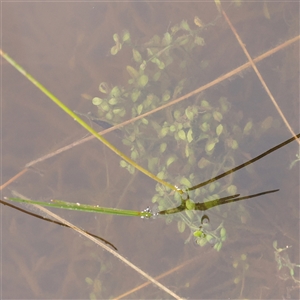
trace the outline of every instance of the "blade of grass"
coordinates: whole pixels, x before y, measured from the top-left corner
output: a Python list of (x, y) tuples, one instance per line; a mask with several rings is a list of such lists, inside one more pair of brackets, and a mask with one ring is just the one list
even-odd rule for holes
[(124, 154), (114, 146), (110, 143), (96, 131), (85, 122), (77, 115), (56, 97), (40, 83), (31, 75), (27, 72), (15, 61), (6, 53), (4, 53), (0, 48), (0, 55), (23, 75), (39, 89), (57, 105), (84, 128), (114, 152), (124, 160), (146, 175), (154, 180), (175, 191), (183, 195), (183, 191), (179, 189), (171, 184), (159, 178), (150, 172), (139, 165), (131, 159)]
[(18, 198), (10, 198), (4, 197), (4, 199), (16, 202), (23, 203), (32, 204), (51, 207), (56, 208), (72, 210), (98, 213), (118, 215), (129, 216), (136, 216), (144, 218), (149, 218), (153, 217), (153, 213), (152, 212), (147, 210), (145, 211), (139, 211), (127, 210), (112, 208), (101, 207), (99, 206), (88, 205), (77, 203), (72, 203), (59, 200), (52, 200), (52, 203), (43, 202), (39, 201), (29, 200)]

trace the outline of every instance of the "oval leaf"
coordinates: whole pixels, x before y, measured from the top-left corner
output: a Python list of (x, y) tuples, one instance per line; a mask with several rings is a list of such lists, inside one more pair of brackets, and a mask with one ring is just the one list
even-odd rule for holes
[(183, 233), (185, 229), (185, 225), (186, 225), (181, 219), (179, 222), (178, 220), (177, 226), (178, 224), (178, 229), (180, 233)]
[(92, 100), (93, 105), (99, 106), (97, 105), (100, 105), (102, 103), (102, 99), (98, 97), (94, 97)]
[(180, 130), (178, 133), (179, 138), (182, 140), (186, 140), (186, 135), (184, 131), (185, 130)]
[(223, 131), (223, 125), (221, 124), (219, 124), (216, 129), (216, 132), (219, 137)]
[(142, 57), (140, 53), (140, 52), (135, 49), (132, 49), (133, 54), (133, 58), (136, 62), (140, 63), (142, 61)]
[(130, 76), (134, 79), (138, 78), (139, 74), (139, 72), (135, 69), (129, 65), (125, 67), (127, 68), (126, 69)]
[(138, 85), (141, 87), (145, 87), (147, 85), (148, 81), (148, 77), (147, 75), (143, 75), (139, 77), (138, 81)]

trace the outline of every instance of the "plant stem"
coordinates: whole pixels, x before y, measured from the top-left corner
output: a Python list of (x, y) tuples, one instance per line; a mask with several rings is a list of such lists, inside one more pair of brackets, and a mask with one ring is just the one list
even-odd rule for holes
[(125, 161), (130, 164), (143, 173), (154, 180), (175, 191), (183, 195), (183, 191), (179, 189), (171, 184), (159, 178), (150, 172), (139, 165), (123, 153), (110, 143), (103, 137), (100, 135), (91, 127), (78, 116), (48, 90), (31, 75), (27, 72), (16, 62), (6, 53), (4, 53), (0, 48), (0, 55), (5, 59), (15, 68), (30, 81), (47, 96), (57, 105), (76, 121), (84, 128), (99, 140), (103, 143)]
[(150, 211), (139, 211), (127, 210), (112, 208), (101, 207), (99, 206), (88, 205), (77, 203), (72, 203), (59, 200), (51, 200), (51, 203), (44, 202), (31, 200), (27, 200), (19, 198), (4, 198), (11, 201), (30, 204), (34, 204), (38, 205), (51, 207), (63, 209), (75, 210), (79, 211), (99, 213), (108, 214), (128, 216), (136, 216), (146, 218), (151, 218), (154, 214)]

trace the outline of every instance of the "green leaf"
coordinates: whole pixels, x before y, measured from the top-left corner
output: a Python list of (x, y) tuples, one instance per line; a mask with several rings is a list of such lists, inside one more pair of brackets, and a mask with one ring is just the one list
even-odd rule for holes
[(126, 113), (126, 110), (123, 108), (122, 107), (119, 113), (118, 111), (118, 115), (121, 117), (124, 117)]
[(160, 153), (162, 153), (166, 150), (167, 146), (167, 143), (162, 143), (160, 146)]
[(235, 150), (236, 149), (238, 148), (238, 144), (236, 140), (232, 140), (231, 148)]
[(151, 48), (147, 48), (147, 54), (149, 57), (153, 56), (153, 52), (152, 52)]
[(201, 106), (204, 107), (210, 107), (209, 103), (205, 100), (202, 100), (201, 102)]
[(109, 87), (107, 83), (105, 82), (101, 82), (103, 83), (100, 83), (99, 87), (99, 91), (105, 94), (107, 94), (109, 91)]
[(136, 102), (140, 95), (141, 95), (141, 91), (136, 89), (131, 93), (131, 98), (133, 102)]
[(174, 35), (179, 29), (180, 31), (180, 28), (178, 24), (174, 25), (172, 28), (171, 26), (171, 31)]
[(190, 108), (192, 107), (188, 107), (187, 109), (186, 107), (185, 114), (190, 121), (192, 121), (194, 118), (194, 114), (192, 109)]
[(178, 224), (178, 229), (180, 233), (183, 233), (185, 229), (185, 225), (186, 225), (181, 219), (179, 222), (178, 220), (177, 226)]
[(247, 123), (244, 128), (243, 133), (246, 135), (250, 134), (250, 132), (252, 128), (253, 124), (252, 121), (251, 121), (247, 122)]
[(147, 119), (143, 118), (141, 119), (143, 120), (141, 120), (144, 125), (148, 125), (149, 121)]
[(158, 68), (162, 70), (165, 69), (165, 65), (164, 62), (161, 61), (158, 65)]
[(136, 62), (140, 63), (142, 61), (142, 57), (139, 51), (135, 49), (132, 49), (133, 54), (133, 58)]
[(202, 169), (209, 165), (210, 163), (210, 161), (209, 161), (203, 157), (199, 160), (198, 165), (198, 166), (201, 170)]
[(148, 81), (148, 76), (144, 74), (145, 75), (140, 76), (138, 80), (138, 85), (141, 87), (145, 87), (147, 85)]
[(121, 94), (121, 92), (118, 86), (117, 86), (113, 87), (113, 88), (110, 92), (110, 96), (112, 97), (116, 97), (116, 98), (120, 96)]
[(128, 30), (124, 30), (123, 32), (122, 39), (123, 42), (129, 42), (130, 40), (130, 34)]
[(220, 112), (216, 111), (213, 112), (213, 117), (216, 121), (220, 122), (223, 118), (222, 114)]
[(135, 169), (132, 165), (128, 165), (126, 169), (127, 169), (129, 173), (133, 175), (135, 171)]
[(205, 237), (208, 242), (210, 242), (214, 237), (212, 235), (208, 234), (207, 233), (206, 237)]
[(122, 110), (123, 109), (117, 108), (115, 109), (112, 110), (112, 111), (114, 115), (119, 115)]
[(205, 132), (209, 131), (210, 127), (210, 125), (206, 122), (205, 122), (201, 124), (200, 129), (204, 132)]
[(121, 48), (121, 46), (116, 45), (112, 47), (110, 53), (111, 51), (111, 55), (116, 55)]
[(221, 6), (221, 1), (219, 0), (214, 0), (215, 3), (219, 12), (220, 14), (222, 9)]
[(102, 103), (102, 99), (98, 97), (94, 97), (92, 100), (93, 105), (99, 106), (97, 105), (100, 105)]
[(147, 63), (144, 59), (143, 61), (140, 65), (140, 70), (143, 70), (144, 71), (147, 65)]
[(195, 208), (195, 203), (190, 199), (189, 198), (186, 202), (186, 208), (189, 210), (194, 210)]
[(158, 173), (157, 176), (159, 179), (166, 179), (167, 175), (166, 177), (165, 171), (162, 171)]
[(226, 230), (223, 226), (220, 231), (220, 236), (222, 237), (226, 237)]
[(220, 97), (219, 101), (221, 105), (221, 109), (223, 113), (228, 111), (229, 109), (229, 102), (228, 102), (226, 97)]
[(183, 177), (182, 179), (181, 177), (180, 184), (181, 184), (187, 187), (191, 187), (191, 183), (187, 178)]
[(190, 31), (190, 28), (186, 20), (182, 20), (180, 24), (180, 28), (187, 31)]
[(158, 81), (161, 75), (161, 71), (156, 72), (153, 76), (153, 80), (155, 81)]
[(112, 120), (113, 119), (113, 115), (111, 111), (109, 111), (105, 116), (107, 120)]
[(175, 120), (179, 120), (180, 116), (181, 116), (181, 112), (179, 110), (175, 110), (174, 115)]
[(266, 130), (270, 128), (271, 128), (273, 122), (273, 118), (270, 116), (268, 116), (261, 124), (261, 128), (264, 130)]
[(235, 195), (237, 192), (237, 187), (234, 185), (229, 185), (231, 186), (227, 187), (227, 191), (229, 195)]
[(175, 132), (176, 130), (176, 126), (175, 125), (171, 125), (170, 128), (170, 132)]
[(154, 203), (158, 202), (158, 201), (160, 198), (158, 194), (156, 194), (152, 197), (151, 202)]
[(126, 139), (122, 139), (122, 143), (127, 146), (131, 146), (132, 144), (132, 142), (130, 140)]
[(176, 42), (177, 41), (179, 41), (179, 45), (182, 46), (188, 43), (189, 41), (189, 37), (187, 36), (185, 37), (181, 37), (177, 38)]
[(102, 101), (100, 105), (100, 106), (102, 110), (107, 112), (108, 111), (110, 110), (110, 107), (107, 102), (103, 101)]
[(93, 280), (91, 278), (87, 277), (86, 276), (85, 281), (86, 283), (90, 285), (94, 284), (93, 283)]
[(112, 98), (107, 102), (111, 105), (115, 105), (119, 102), (118, 101), (116, 98)]
[(190, 155), (190, 149), (188, 144), (186, 144), (185, 147), (185, 155), (188, 159)]
[(216, 187), (216, 184), (215, 183), (211, 183), (208, 188), (209, 192), (212, 193), (213, 193)]
[(214, 249), (218, 251), (219, 252), (221, 250), (222, 246), (222, 242), (219, 242), (214, 245)]
[(137, 150), (133, 150), (131, 153), (131, 159), (136, 160), (139, 156), (138, 151)]
[(202, 235), (202, 231), (196, 230), (198, 231), (196, 231), (193, 233), (194, 237), (200, 237)]
[(128, 163), (126, 161), (122, 160), (120, 162), (120, 166), (123, 168), (127, 167)]
[(185, 210), (185, 214), (187, 215), (190, 220), (192, 220), (194, 217), (194, 212), (191, 210)]
[(131, 66), (129, 65), (125, 67), (127, 68), (126, 69), (130, 76), (134, 79), (138, 78), (139, 76), (139, 72)]
[(164, 137), (168, 134), (169, 130), (169, 128), (167, 127), (163, 127), (160, 131), (159, 136), (160, 138)]
[(211, 120), (212, 114), (210, 113), (204, 113), (202, 117), (202, 121), (207, 122)]
[(184, 124), (180, 123), (175, 122), (175, 125), (178, 131), (182, 129), (183, 127), (183, 125)]
[(139, 115), (140, 115), (143, 109), (143, 104), (141, 104), (139, 105), (138, 106), (137, 110), (138, 114)]
[(119, 42), (119, 36), (116, 32), (114, 35), (113, 33), (113, 38), (115, 42)]
[(166, 32), (164, 35), (163, 39), (162, 40), (162, 45), (167, 46), (165, 45), (169, 45), (172, 41), (172, 37), (169, 32)]
[(204, 238), (199, 238), (201, 239), (197, 239), (197, 244), (198, 244), (202, 247), (206, 245), (207, 244), (207, 240)]
[(158, 163), (158, 158), (156, 157), (152, 158), (149, 158), (148, 161), (148, 166), (149, 170), (153, 172), (155, 170)]
[(207, 152), (211, 152), (214, 148), (216, 144), (216, 142), (213, 138), (213, 140), (208, 140), (207, 144), (206, 142), (205, 151)]
[(194, 43), (198, 45), (203, 46), (205, 45), (205, 43), (204, 39), (198, 36), (196, 36), (194, 40)]
[(193, 134), (192, 129), (189, 129), (188, 133), (187, 134), (187, 139), (190, 144), (193, 140)]
[(168, 91), (167, 89), (163, 94), (162, 99), (163, 101), (167, 101), (171, 98), (170, 93), (169, 89)]
[(185, 134), (184, 130), (179, 130), (178, 135), (181, 140), (186, 140), (186, 132)]
[(217, 136), (220, 136), (223, 131), (223, 125), (221, 124), (219, 124), (216, 129)]
[(175, 161), (177, 160), (177, 157), (174, 155), (170, 156), (167, 160), (166, 165), (169, 166)]

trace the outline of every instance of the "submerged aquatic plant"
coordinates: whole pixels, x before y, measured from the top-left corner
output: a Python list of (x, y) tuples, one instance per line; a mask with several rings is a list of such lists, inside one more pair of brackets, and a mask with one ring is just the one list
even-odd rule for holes
[[(122, 142), (129, 147), (132, 159), (152, 172), (159, 178), (175, 184), (184, 191), (201, 182), (235, 166), (240, 143), (249, 138), (256, 138), (275, 124), (272, 118), (268, 117), (257, 125), (251, 120), (244, 121), (242, 112), (236, 111), (227, 98), (221, 97), (216, 101), (203, 94), (199, 94), (186, 102), (182, 102), (158, 111), (153, 115), (141, 118), (123, 128), (124, 136)], [(162, 37), (155, 35), (149, 41), (139, 45), (132, 42), (130, 34), (126, 29), (121, 35), (115, 33), (113, 37), (115, 44), (111, 49), (111, 54), (116, 55), (127, 47), (132, 53), (133, 64), (125, 66), (129, 77), (127, 86), (114, 85), (104, 82), (100, 83), (99, 88), (101, 95), (94, 97), (92, 102), (97, 108), (98, 119), (114, 123), (119, 123), (156, 109), (175, 99), (180, 95), (195, 88), (192, 78), (196, 77), (210, 65), (210, 61), (202, 60), (200, 64), (200, 71), (198, 62), (199, 52), (205, 44), (203, 34), (205, 29), (216, 24), (218, 18), (205, 26), (199, 18), (195, 17), (193, 26), (184, 20), (170, 28)], [(223, 242), (226, 238), (226, 230), (222, 223), (214, 230), (210, 230), (202, 224), (202, 218), (200, 214), (194, 211), (195, 203), (208, 201), (236, 194), (237, 188), (233, 183), (233, 176), (229, 175), (225, 180), (211, 183), (205, 187), (188, 191), (187, 209), (179, 214), (166, 216), (166, 222), (170, 223), (174, 218), (178, 220), (178, 230), (183, 233), (188, 227), (196, 242), (203, 247), (207, 242), (214, 243), (215, 249), (220, 250)], [(182, 201), (182, 195), (159, 183), (156, 186), (156, 192), (152, 198), (152, 203), (158, 205), (158, 210), (163, 211), (175, 206), (179, 206)], [(121, 159), (120, 166), (127, 169), (132, 175), (135, 171), (134, 167)], [(240, 204), (238, 209), (244, 210)]]
[[(121, 42), (118, 36), (114, 35), (117, 51), (111, 51), (115, 54), (122, 49), (122, 45), (126, 43), (132, 48), (133, 58), (137, 65), (126, 68), (131, 77), (127, 87), (117, 86), (110, 87), (108, 83), (101, 83), (98, 90), (107, 95), (106, 98), (95, 97), (92, 102), (97, 106), (99, 118), (93, 117), (93, 121), (103, 120), (99, 124), (122, 122), (124, 117), (133, 118), (141, 114), (141, 118), (122, 129), (124, 133), (123, 143), (131, 148), (131, 159), (107, 141), (81, 119), (6, 54), (1, 51), (0, 54), (69, 115), (121, 157), (120, 165), (131, 173), (135, 173), (135, 167), (159, 183), (156, 186), (156, 193), (151, 199), (158, 207), (158, 212), (154, 214), (149, 207), (143, 211), (134, 211), (70, 203), (54, 199), (51, 203), (15, 198), (8, 198), (9, 200), (82, 211), (135, 216), (146, 218), (164, 215), (168, 224), (175, 218), (178, 222), (178, 228), (181, 233), (188, 227), (190, 231), (189, 241), (192, 237), (200, 247), (210, 242), (218, 252), (227, 236), (223, 221), (214, 229), (203, 223), (203, 217), (196, 210), (205, 210), (218, 205), (250, 198), (278, 191), (274, 190), (240, 198), (232, 179), (233, 172), (263, 157), (299, 137), (299, 134), (242, 165), (235, 167), (236, 156), (239, 152), (239, 143), (250, 138), (256, 138), (276, 123), (269, 116), (259, 124), (254, 124), (252, 120), (243, 121), (243, 113), (234, 110), (229, 100), (223, 97), (216, 101), (210, 100), (208, 96), (201, 94), (184, 103), (180, 102), (173, 106), (164, 104), (174, 100), (180, 93), (192, 90), (194, 87), (190, 78), (194, 76), (191, 71), (197, 53), (196, 48), (204, 45), (204, 41), (200, 34), (204, 28), (214, 25), (216, 20), (205, 26), (196, 17), (194, 21), (196, 29), (191, 29), (186, 20), (174, 26), (161, 39), (155, 35), (150, 41), (139, 46), (132, 46), (129, 31), (125, 31)], [(223, 220), (227, 219), (227, 211), (220, 210)], [(239, 204), (238, 210), (244, 211), (243, 207)], [(226, 180), (215, 181), (226, 176)], [(144, 114), (151, 111), (151, 117)], [(152, 113), (156, 111), (154, 120)]]

